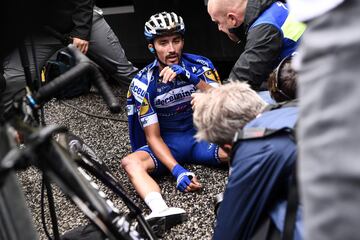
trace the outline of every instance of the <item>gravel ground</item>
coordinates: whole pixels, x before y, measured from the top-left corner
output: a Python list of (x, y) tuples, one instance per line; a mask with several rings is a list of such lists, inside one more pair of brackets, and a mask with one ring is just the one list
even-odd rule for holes
[[(128, 135), (127, 123), (123, 121), (96, 118), (80, 112), (67, 105), (70, 104), (90, 113), (124, 120), (126, 119), (125, 101), (126, 91), (119, 87), (113, 86), (114, 91), (121, 101), (123, 107), (121, 114), (110, 114), (100, 96), (94, 91), (87, 95), (74, 99), (63, 101), (52, 100), (45, 108), (46, 123), (67, 126), (70, 131), (79, 136), (96, 151), (97, 155), (105, 162), (114, 174), (120, 181), (132, 200), (143, 210), (144, 215), (149, 214), (149, 210), (136, 193), (125, 173), (120, 167), (120, 159), (130, 153), (130, 147)], [(165, 200), (171, 206), (184, 208), (188, 213), (189, 219), (184, 223), (174, 227), (166, 233), (164, 239), (210, 239), (213, 233), (214, 209), (213, 200), (215, 195), (223, 191), (227, 175), (227, 169), (218, 169), (192, 165), (187, 167), (197, 175), (203, 185), (201, 192), (184, 194), (176, 190), (174, 179), (170, 176), (164, 176), (158, 180)], [(27, 201), (32, 213), (35, 225), (38, 230), (41, 239), (46, 239), (41, 221), (40, 206), (40, 192), (41, 174), (35, 169), (31, 168), (18, 174), (22, 183)], [(80, 225), (87, 224), (87, 219), (56, 187), (54, 192), (60, 233), (62, 233)], [(120, 198), (103, 188), (102, 189), (121, 211), (128, 212), (127, 208)], [(48, 224), (51, 220), (47, 213), (46, 217)], [(49, 232), (51, 228), (49, 223)]]

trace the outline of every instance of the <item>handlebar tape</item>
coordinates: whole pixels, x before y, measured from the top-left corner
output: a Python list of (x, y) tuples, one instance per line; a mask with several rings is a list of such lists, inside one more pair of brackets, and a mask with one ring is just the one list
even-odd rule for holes
[(85, 63), (80, 63), (66, 72), (55, 78), (55, 79), (39, 89), (35, 96), (35, 98), (38, 102), (42, 103), (46, 102), (52, 98), (61, 90), (75, 79), (90, 70), (90, 65)]
[(94, 67), (95, 68), (92, 69), (96, 71), (93, 71), (94, 76), (93, 81), (94, 84), (97, 88), (101, 94), (109, 109), (112, 113), (118, 113), (121, 111), (121, 107), (119, 102), (114, 95), (111, 89), (107, 83), (103, 76), (98, 69)]

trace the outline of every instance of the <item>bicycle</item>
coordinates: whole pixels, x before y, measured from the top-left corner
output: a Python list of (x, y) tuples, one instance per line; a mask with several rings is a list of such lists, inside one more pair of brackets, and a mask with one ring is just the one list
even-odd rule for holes
[[(32, 95), (28, 88), (25, 102), (19, 102), (16, 107), (17, 115), (0, 125), (0, 140), (1, 144), (0, 151), (0, 208), (2, 213), (0, 219), (0, 239), (29, 239), (21, 234), (22, 229), (26, 229), (31, 237), (36, 235), (22, 196), (14, 175), (14, 169), (26, 168), (30, 165), (37, 167), (69, 197), (92, 222), (110, 239), (156, 239), (152, 229), (141, 214), (141, 210), (128, 198), (118, 181), (104, 164), (94, 155), (89, 154), (89, 151), (74, 150), (71, 155), (66, 149), (53, 139), (54, 134), (63, 134), (67, 132), (67, 128), (51, 126), (43, 128), (34, 127), (29, 123), (38, 122), (36, 110), (53, 96), (57, 91), (65, 86), (73, 79), (87, 71), (92, 73), (94, 83), (112, 112), (119, 111), (120, 107), (95, 64), (70, 44), (68, 48), (75, 58), (77, 65), (40, 89), (37, 93)], [(129, 214), (125, 215), (112, 206), (99, 190), (95, 188), (90, 179), (86, 179), (87, 175), (78, 167), (85, 169), (101, 181), (121, 198), (130, 210)], [(23, 150), (15, 147), (16, 132), (22, 132), (26, 146)], [(19, 199), (16, 205), (24, 209), (24, 214), (16, 211), (12, 198), (16, 195)], [(132, 227), (135, 219), (138, 223), (138, 228)], [(79, 156), (73, 161), (74, 154)], [(12, 188), (13, 193), (8, 192)]]

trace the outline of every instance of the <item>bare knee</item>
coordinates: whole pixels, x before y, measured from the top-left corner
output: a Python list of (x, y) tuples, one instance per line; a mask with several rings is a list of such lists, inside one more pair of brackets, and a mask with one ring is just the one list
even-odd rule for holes
[(128, 175), (133, 175), (139, 172), (146, 171), (146, 169), (144, 165), (141, 160), (131, 156), (125, 156), (121, 161), (121, 167), (126, 171)]
[(139, 160), (135, 158), (130, 156), (128, 156), (124, 157), (121, 161), (121, 166), (124, 170), (128, 172), (128, 170), (130, 170), (134, 168), (138, 168), (140, 163), (140, 161)]

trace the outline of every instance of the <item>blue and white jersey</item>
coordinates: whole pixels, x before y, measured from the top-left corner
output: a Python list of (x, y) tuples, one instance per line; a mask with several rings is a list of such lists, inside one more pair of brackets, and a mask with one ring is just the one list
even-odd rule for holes
[[(143, 69), (135, 76), (130, 85), (127, 99), (127, 103), (129, 122), (129, 133), (133, 151), (146, 144), (144, 140), (138, 140), (144, 136), (141, 133), (143, 128), (152, 124), (159, 123), (161, 132), (168, 131), (184, 131), (193, 128), (191, 101), (191, 94), (196, 91), (196, 87), (182, 78), (182, 76), (177, 76), (175, 80), (164, 84), (159, 77), (159, 72), (158, 61), (156, 60)], [(211, 61), (204, 57), (196, 55), (183, 53), (179, 65), (196, 75), (207, 83), (215, 87), (220, 84), (220, 80), (218, 74)], [(142, 129), (138, 129), (140, 126)]]

